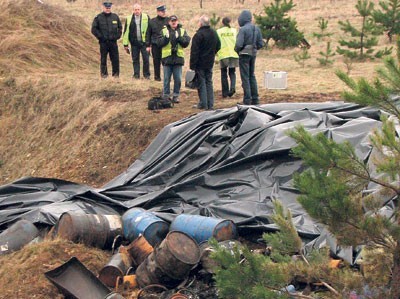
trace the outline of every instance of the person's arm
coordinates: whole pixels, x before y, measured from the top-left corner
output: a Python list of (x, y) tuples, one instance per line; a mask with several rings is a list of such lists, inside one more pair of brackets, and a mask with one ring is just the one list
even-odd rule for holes
[(157, 46), (161, 48), (165, 46), (169, 43), (170, 39), (170, 33), (168, 29), (168, 27), (165, 32), (164, 34), (164, 30), (162, 30), (161, 34), (157, 39), (157, 43), (156, 41)]
[(119, 17), (117, 16), (118, 27), (117, 31), (118, 29), (117, 39), (120, 39), (122, 35), (122, 24)]
[(219, 37), (216, 31), (214, 31), (217, 41), (217, 43), (215, 53), (217, 53), (221, 48), (221, 42)]
[(244, 35), (243, 30), (239, 29), (238, 36), (237, 34), (236, 42), (234, 50), (238, 53), (243, 49), (244, 45)]
[(188, 35), (186, 30), (184, 30), (183, 36), (180, 36), (180, 29), (177, 30), (177, 31), (179, 35), (177, 39), (177, 42), (184, 48), (188, 47), (189, 43), (190, 45), (190, 41), (191, 39), (189, 35)]
[(92, 23), (91, 32), (100, 42), (104, 41), (104, 38), (99, 29), (99, 26), (98, 17), (96, 16), (93, 21)]
[(196, 70), (198, 64), (199, 56), (199, 45), (200, 47), (199, 35), (197, 34), (195, 34), (192, 41), (192, 44), (190, 52), (190, 69), (195, 70)]

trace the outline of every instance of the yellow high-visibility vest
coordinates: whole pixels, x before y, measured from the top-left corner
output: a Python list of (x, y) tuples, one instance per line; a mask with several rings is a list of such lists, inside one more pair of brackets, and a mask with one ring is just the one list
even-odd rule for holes
[(217, 54), (218, 55), (218, 59), (220, 60), (231, 57), (235, 58), (239, 57), (237, 53), (234, 49), (236, 41), (237, 34), (237, 30), (235, 28), (231, 28), (226, 26), (217, 30), (217, 33), (221, 43), (221, 47)]
[[(167, 45), (162, 48), (162, 58), (165, 58), (172, 55), (172, 46), (170, 41)], [(178, 42), (177, 52), (177, 56), (180, 57), (184, 57), (184, 53), (183, 48)], [(166, 36), (168, 29), (167, 27), (164, 27), (162, 31), (163, 36)], [(180, 36), (183, 36), (185, 32), (185, 31), (183, 28), (179, 28), (180, 32)]]
[[(140, 30), (143, 43), (144, 41), (145, 43), (146, 34), (148, 26), (148, 15), (144, 13), (142, 13), (141, 18), (141, 26)], [(129, 44), (129, 40), (130, 26), (132, 19), (132, 15), (131, 15), (127, 17), (126, 26), (126, 28), (123, 37), (123, 44), (124, 46), (128, 46)]]

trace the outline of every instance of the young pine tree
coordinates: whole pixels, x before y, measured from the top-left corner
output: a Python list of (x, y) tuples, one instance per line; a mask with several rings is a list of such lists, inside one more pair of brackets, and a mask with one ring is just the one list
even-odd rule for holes
[[(361, 244), (384, 251), (392, 260), (392, 265), (390, 271), (390, 280), (387, 284), (391, 290), (388, 298), (400, 298), (400, 232), (398, 198), (400, 194), (400, 141), (393, 121), (383, 118), (382, 130), (375, 131), (371, 140), (376, 152), (375, 159), (376, 169), (375, 171), (358, 158), (352, 146), (347, 142), (338, 144), (321, 134), (313, 136), (303, 128), (290, 132), (290, 136), (296, 140), (298, 145), (293, 151), (294, 155), (301, 158), (309, 168), (295, 177), (295, 186), (301, 193), (299, 201), (310, 215), (318, 221), (328, 226), (340, 244), (356, 246)], [(400, 67), (392, 57), (385, 60), (385, 68), (379, 70), (378, 77), (371, 83), (363, 78), (356, 82), (343, 72), (336, 72), (340, 79), (344, 81), (351, 90), (342, 94), (347, 101), (365, 105), (377, 107), (390, 114), (394, 117), (396, 122), (400, 120), (400, 110), (392, 94), (400, 92)], [(380, 211), (384, 198), (394, 198), (393, 215), (389, 217)], [(375, 184), (377, 191), (371, 194), (365, 195), (363, 191), (369, 183)]]
[(305, 66), (305, 61), (311, 58), (311, 57), (307, 49), (308, 48), (302, 48), (301, 52), (299, 54), (295, 54), (294, 57), (295, 61), (299, 63), (302, 67), (303, 69)]
[(220, 17), (217, 17), (217, 16), (214, 12), (213, 15), (210, 19), (210, 24), (213, 29), (216, 29), (218, 24), (220, 21)]
[(383, 25), (384, 30), (388, 36), (390, 42), (394, 41), (393, 40), (393, 36), (400, 33), (400, 0), (390, 0), (386, 1), (380, 1), (379, 4), (382, 10), (374, 10), (372, 14), (374, 19), (376, 23)]
[(325, 52), (321, 51), (319, 53), (321, 57), (317, 59), (321, 66), (327, 66), (333, 64), (334, 60), (331, 59), (331, 57), (335, 56), (335, 54), (333, 50), (332, 52), (331, 43), (329, 42), (327, 42), (327, 46), (325, 50)]
[(319, 18), (318, 22), (318, 26), (320, 30), (320, 32), (314, 32), (313, 35), (315, 37), (319, 40), (321, 40), (332, 35), (332, 33), (326, 32), (326, 31), (328, 27), (328, 20), (326, 20), (323, 18)]
[(372, 17), (372, 12), (374, 7), (374, 3), (367, 0), (357, 0), (356, 8), (361, 17), (361, 26), (360, 30), (355, 27), (347, 20), (346, 22), (340, 21), (339, 22), (342, 31), (349, 34), (352, 38), (349, 40), (340, 39), (339, 43), (341, 47), (337, 46), (337, 53), (352, 60), (364, 61), (367, 59), (380, 58), (391, 53), (391, 48), (378, 51), (375, 51), (374, 47), (379, 43), (377, 37), (383, 33), (383, 28), (375, 23)]
[(297, 28), (297, 22), (288, 16), (287, 15), (294, 6), (293, 0), (274, 0), (274, 2), (264, 8), (266, 16), (255, 16), (256, 23), (259, 25), (262, 32), (263, 37), (267, 39), (267, 45), (270, 39), (274, 40), (276, 45), (280, 48), (294, 47), (300, 45), (304, 39), (303, 33), (299, 32)]

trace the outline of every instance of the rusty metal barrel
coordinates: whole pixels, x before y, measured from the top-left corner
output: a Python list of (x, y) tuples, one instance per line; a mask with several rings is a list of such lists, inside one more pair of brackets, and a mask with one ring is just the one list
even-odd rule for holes
[(88, 246), (91, 246), (103, 249), (111, 248), (115, 237), (122, 234), (122, 226), (121, 217), (118, 215), (82, 214), (80, 213), (67, 212), (62, 214), (56, 225), (56, 231), (58, 236), (76, 243), (82, 243)]
[(25, 245), (29, 243), (39, 235), (39, 232), (35, 225), (30, 222), (26, 220), (19, 220), (1, 233), (0, 236), (0, 255), (7, 254), (16, 251), (20, 249)]
[(196, 240), (198, 244), (208, 240), (213, 237), (218, 241), (222, 241), (226, 240), (235, 239), (237, 236), (237, 230), (235, 224), (230, 220), (194, 215), (182, 214), (177, 216), (171, 224), (170, 229), (172, 231), (180, 231), (185, 233), (192, 237)]
[(200, 259), (200, 251), (199, 247), (194, 239), (184, 233), (176, 231), (171, 231), (161, 243), (136, 270), (136, 278), (139, 286), (144, 287), (151, 284), (160, 284), (169, 287), (175, 287), (188, 276), (189, 272), (197, 265)]
[(146, 238), (142, 235), (141, 235), (137, 238), (127, 246), (125, 247), (131, 258), (134, 266), (137, 267), (144, 261), (151, 252), (153, 252), (153, 247), (147, 242)]
[(125, 276), (126, 272), (130, 268), (132, 263), (128, 253), (126, 252), (118, 252), (112, 256), (106, 265), (100, 270), (99, 275), (99, 279), (106, 285), (110, 287), (115, 287), (117, 282), (117, 278)]
[(123, 232), (124, 236), (127, 240), (132, 241), (141, 235), (143, 235), (146, 239), (153, 247), (157, 245), (164, 239), (168, 232), (169, 228), (168, 223), (164, 221), (152, 213), (145, 210), (141, 208), (132, 208), (125, 212), (122, 217), (123, 228)]

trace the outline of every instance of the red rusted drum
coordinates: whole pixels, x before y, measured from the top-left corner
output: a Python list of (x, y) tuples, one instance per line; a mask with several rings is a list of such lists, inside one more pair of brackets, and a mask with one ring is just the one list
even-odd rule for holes
[(138, 284), (142, 288), (151, 284), (160, 284), (172, 288), (177, 286), (183, 280), (187, 277), (191, 269), (197, 265), (200, 259), (200, 251), (196, 241), (189, 236), (181, 232), (174, 231), (169, 233), (161, 243), (136, 270), (136, 276)]
[(107, 264), (100, 270), (99, 275), (99, 279), (106, 285), (110, 287), (115, 287), (117, 282), (117, 278), (121, 276), (122, 277), (124, 276), (131, 265), (131, 261), (129, 256), (127, 252), (119, 252), (113, 255)]
[(151, 252), (153, 252), (153, 247), (147, 242), (146, 238), (142, 235), (141, 235), (137, 238), (127, 246), (125, 247), (131, 258), (133, 263), (133, 266), (137, 267), (138, 266), (144, 261)]
[(211, 217), (199, 216), (200, 215), (179, 214), (170, 225), (170, 231), (180, 231), (185, 233), (194, 238), (197, 242), (199, 244), (210, 239), (210, 238), (214, 238), (218, 241), (234, 239), (237, 237), (237, 230), (235, 224), (230, 220)]
[(88, 246), (91, 246), (103, 249), (111, 248), (114, 238), (118, 235), (122, 235), (122, 223), (120, 215), (108, 215), (86, 214), (82, 214), (67, 212), (62, 214), (56, 226), (57, 235), (65, 239), (71, 240), (73, 242), (78, 243), (82, 243)]

